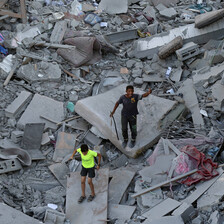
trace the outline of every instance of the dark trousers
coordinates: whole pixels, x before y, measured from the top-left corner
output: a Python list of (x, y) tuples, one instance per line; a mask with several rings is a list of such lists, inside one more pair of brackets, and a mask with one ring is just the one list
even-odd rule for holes
[(131, 132), (132, 140), (135, 140), (137, 135), (137, 117), (136, 115), (134, 116), (129, 117), (125, 116), (122, 115), (121, 117), (122, 133), (124, 141), (127, 141), (128, 139), (128, 124), (129, 124)]

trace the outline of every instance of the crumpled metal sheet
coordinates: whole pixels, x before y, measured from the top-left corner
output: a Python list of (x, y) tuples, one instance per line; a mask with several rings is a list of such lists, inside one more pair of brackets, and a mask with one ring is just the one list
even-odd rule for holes
[(57, 50), (57, 53), (67, 61), (71, 63), (76, 67), (78, 67), (82, 65), (90, 65), (95, 63), (101, 59), (101, 46), (98, 40), (94, 37), (76, 37), (74, 38), (70, 38), (65, 40), (64, 43), (69, 45), (76, 46), (76, 48), (66, 49), (62, 49), (62, 48)]
[(31, 157), (28, 152), (22, 149), (18, 148), (0, 148), (0, 158), (3, 159), (12, 159), (17, 158), (22, 164), (26, 166), (30, 166), (31, 164)]

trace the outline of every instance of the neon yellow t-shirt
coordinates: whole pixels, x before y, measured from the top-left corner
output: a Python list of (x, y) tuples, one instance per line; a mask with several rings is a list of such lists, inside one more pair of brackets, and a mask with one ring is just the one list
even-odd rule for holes
[(81, 153), (81, 148), (79, 148), (78, 150), (77, 148), (77, 152), (81, 155), (82, 162), (82, 166), (85, 168), (90, 168), (94, 167), (94, 157), (97, 157), (97, 152), (90, 150), (89, 149), (86, 155), (83, 155), (82, 151)]

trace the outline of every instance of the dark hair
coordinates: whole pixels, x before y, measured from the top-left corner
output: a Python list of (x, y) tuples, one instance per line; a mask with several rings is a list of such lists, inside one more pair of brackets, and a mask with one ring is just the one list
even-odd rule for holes
[(128, 85), (126, 88), (126, 92), (129, 88), (130, 89), (134, 90), (134, 87), (132, 85)]
[(81, 147), (81, 152), (87, 152), (88, 150), (88, 146), (86, 144), (82, 144)]

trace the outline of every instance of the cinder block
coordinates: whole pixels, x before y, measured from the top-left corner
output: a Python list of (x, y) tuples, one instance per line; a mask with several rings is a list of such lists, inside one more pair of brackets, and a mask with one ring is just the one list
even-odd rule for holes
[(12, 118), (16, 118), (25, 108), (25, 107), (29, 102), (32, 97), (32, 93), (26, 91), (22, 91), (16, 99), (5, 109), (5, 113), (6, 117)]
[(65, 218), (65, 214), (59, 212), (55, 210), (49, 209), (47, 209), (45, 214), (44, 223), (49, 223), (60, 224), (64, 224)]
[(182, 49), (176, 50), (176, 54), (177, 56), (180, 61), (184, 61), (188, 59), (198, 55), (202, 53), (204, 51), (200, 49), (198, 45), (192, 42), (191, 42), (186, 44), (181, 48)]
[(5, 160), (0, 162), (0, 174), (9, 172), (13, 171), (20, 170), (22, 167), (20, 163), (17, 159), (12, 159), (8, 160)]
[(24, 133), (23, 131), (13, 131), (11, 134), (11, 140), (15, 143), (17, 143), (21, 141)]

